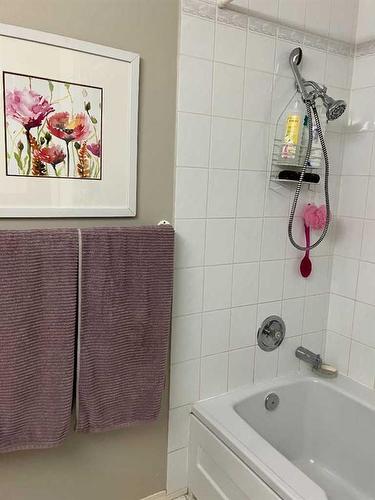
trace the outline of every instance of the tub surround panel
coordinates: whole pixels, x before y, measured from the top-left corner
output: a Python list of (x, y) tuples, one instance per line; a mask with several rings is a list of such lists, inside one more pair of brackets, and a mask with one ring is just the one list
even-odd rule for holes
[[(302, 44), (305, 54), (304, 73), (329, 82), (333, 95), (342, 96), (349, 92), (351, 77), (346, 69), (352, 67), (352, 44), (332, 38), (330, 32), (314, 36), (305, 31), (305, 15), (301, 13), (301, 30), (291, 30), (279, 23), (270, 23), (261, 19), (216, 9), (215, 3), (201, 0), (182, 0), (177, 115), (176, 192), (175, 196), (176, 258), (171, 385), (168, 493), (186, 488), (188, 417), (191, 404), (201, 398), (214, 396), (244, 384), (298, 371), (301, 363), (292, 356), (297, 345), (301, 345), (322, 351), (328, 313), (327, 307), (333, 254), (332, 235), (313, 253), (314, 273), (308, 281), (299, 276), (300, 252), (295, 251), (287, 241), (287, 221), (293, 190), (282, 186), (276, 190), (269, 182), (268, 160), (275, 130), (274, 124), (286, 103), (294, 93), (294, 82), (287, 63), (288, 54), (296, 44)], [(257, 327), (269, 314), (281, 314), (286, 321), (288, 338), (282, 349), (266, 354), (255, 346)], [(328, 133), (336, 155), (336, 169), (331, 177), (332, 189), (338, 191), (341, 147), (345, 138), (345, 118), (335, 123)], [(301, 203), (322, 201), (321, 188), (303, 192)], [(295, 236), (303, 242), (302, 221), (296, 220)], [(252, 9), (266, 9), (266, 3), (252, 0)]]
[(326, 348), (326, 360), (337, 365), (340, 371), (347, 374), (355, 380), (374, 389), (375, 385), (375, 337), (373, 333), (373, 325), (375, 321), (375, 202), (375, 162), (374, 137), (375, 109), (374, 104), (375, 88), (374, 69), (375, 71), (374, 42), (368, 39), (373, 37), (370, 26), (366, 20), (371, 18), (373, 3), (366, 0), (360, 0), (357, 33), (357, 47), (353, 73), (349, 125), (345, 135), (343, 155), (343, 167), (340, 190), (340, 196), (335, 238), (334, 255)]

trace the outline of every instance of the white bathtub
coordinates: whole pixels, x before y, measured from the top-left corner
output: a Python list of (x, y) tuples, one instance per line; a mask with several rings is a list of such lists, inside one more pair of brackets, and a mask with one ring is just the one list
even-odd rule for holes
[[(243, 388), (228, 394), (197, 403), (192, 410), (189, 456), (189, 488), (198, 500), (272, 500), (280, 498), (286, 500), (375, 500), (375, 393), (343, 376), (330, 380), (303, 375), (276, 379), (273, 381)], [(281, 398), (277, 410), (266, 411), (264, 403), (266, 396), (273, 391)]]

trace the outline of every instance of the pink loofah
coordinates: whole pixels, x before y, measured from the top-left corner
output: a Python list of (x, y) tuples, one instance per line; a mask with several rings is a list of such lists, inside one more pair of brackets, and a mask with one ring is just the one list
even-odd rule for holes
[(303, 214), (304, 221), (306, 226), (311, 228), (315, 230), (324, 228), (326, 221), (326, 208), (324, 204), (319, 207), (313, 204), (309, 204), (304, 207)]

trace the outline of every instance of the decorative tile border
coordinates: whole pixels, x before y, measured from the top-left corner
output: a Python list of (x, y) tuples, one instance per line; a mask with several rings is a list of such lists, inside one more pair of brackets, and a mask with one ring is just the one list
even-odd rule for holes
[(200, 17), (204, 19), (208, 19), (214, 21), (216, 20), (216, 5), (212, 3), (206, 2), (199, 0), (182, 0), (182, 11), (187, 14)]
[(360, 56), (373, 55), (375, 54), (375, 40), (372, 40), (358, 44), (357, 45), (355, 49), (355, 55), (356, 57)]
[(326, 37), (313, 34), (309, 33), (310, 32), (305, 32), (304, 35), (304, 45), (313, 48), (324, 51), (328, 51), (329, 41)]
[(328, 44), (328, 52), (335, 54), (346, 56), (354, 57), (355, 48), (354, 44), (352, 44), (344, 42), (330, 38), (327, 38)]
[(247, 15), (230, 10), (226, 9), (217, 9), (217, 20), (219, 23), (226, 24), (242, 29), (246, 30), (248, 27), (248, 17)]
[[(291, 43), (302, 44), (318, 50), (327, 51), (334, 54), (353, 57), (356, 52), (352, 44), (319, 35), (301, 30), (291, 28), (281, 23), (272, 22), (258, 17), (252, 16), (226, 9), (218, 9), (214, 2), (207, 0), (181, 0), (182, 4), (182, 10), (184, 13), (225, 24), (242, 29), (248, 29), (252, 32), (280, 38)], [(375, 53), (375, 40), (371, 47), (372, 53)], [(362, 43), (359, 47), (366, 45)], [(365, 46), (361, 50), (365, 50)]]
[(305, 34), (304, 32), (296, 29), (292, 29), (288, 27), (282, 25), (278, 25), (278, 32), (277, 34), (279, 39), (298, 44), (303, 44), (304, 40)]
[(252, 16), (248, 16), (249, 25), (248, 26), (249, 31), (253, 32), (267, 35), (272, 36), (276, 36), (277, 34), (277, 24), (258, 18)]

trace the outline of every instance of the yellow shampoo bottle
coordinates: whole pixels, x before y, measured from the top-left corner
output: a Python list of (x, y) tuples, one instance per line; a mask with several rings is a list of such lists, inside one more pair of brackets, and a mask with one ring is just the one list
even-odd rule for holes
[(281, 159), (292, 162), (298, 159), (298, 145), (300, 144), (303, 125), (303, 118), (305, 113), (298, 95), (291, 105), (285, 113), (286, 116), (283, 143), (281, 149)]

